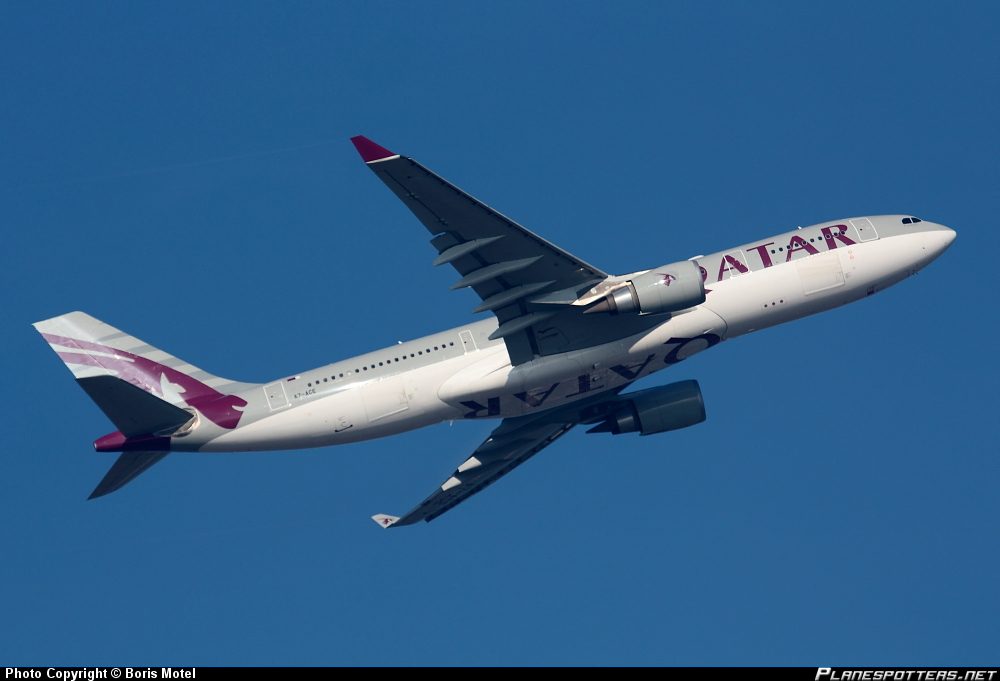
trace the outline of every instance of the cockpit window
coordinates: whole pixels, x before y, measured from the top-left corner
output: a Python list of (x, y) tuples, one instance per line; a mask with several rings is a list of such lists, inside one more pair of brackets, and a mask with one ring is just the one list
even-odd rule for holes
[(902, 223), (905, 224), (918, 223), (922, 222), (922, 220), (916, 217), (907, 217), (902, 219)]

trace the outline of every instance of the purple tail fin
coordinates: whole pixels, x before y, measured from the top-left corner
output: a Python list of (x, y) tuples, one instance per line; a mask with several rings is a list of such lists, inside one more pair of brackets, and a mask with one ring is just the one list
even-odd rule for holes
[(208, 419), (223, 428), (231, 429), (238, 426), (246, 401), (234, 394), (250, 388), (255, 384), (240, 383), (214, 376), (149, 345), (82, 312), (74, 312), (33, 324), (78, 380), (109, 376), (119, 379), (176, 407), (195, 409)]

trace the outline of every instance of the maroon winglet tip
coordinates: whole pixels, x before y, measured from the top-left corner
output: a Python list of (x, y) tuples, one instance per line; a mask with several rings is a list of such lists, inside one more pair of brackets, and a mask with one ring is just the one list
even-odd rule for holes
[(355, 136), (350, 139), (361, 156), (363, 160), (367, 163), (395, 156), (396, 154), (375, 143), (363, 136)]

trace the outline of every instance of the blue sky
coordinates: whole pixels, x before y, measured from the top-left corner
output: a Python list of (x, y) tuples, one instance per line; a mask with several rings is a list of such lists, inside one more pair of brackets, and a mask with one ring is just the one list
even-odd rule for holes
[[(1000, 641), (998, 557), (996, 241), (988, 235), (1000, 212), (1000, 55), (995, 38), (1000, 12), (993, 3), (363, 3), (8, 3), (1, 6), (0, 202), (5, 362), (0, 588), (0, 657), (5, 665), (668, 664), (990, 664)], [(337, 449), (251, 454), (174, 454), (118, 493), (88, 503), (85, 499), (115, 457), (90, 448), (110, 427), (29, 323), (79, 308), (215, 374), (261, 382), (464, 323), (475, 296), (448, 290), (454, 273), (433, 267), (425, 230), (358, 159), (347, 138), (358, 133), (417, 160), (544, 237), (608, 272), (627, 272), (726, 248), (803, 225), (864, 214), (909, 213), (953, 227), (959, 235), (951, 250), (917, 276), (860, 303), (723, 344), (645, 381), (641, 387), (696, 377), (706, 397), (707, 423), (656, 437), (569, 435), (495, 486), (430, 524), (381, 532), (369, 515), (404, 512), (428, 494), (488, 433), (485, 424), (444, 424), (396, 437)]]

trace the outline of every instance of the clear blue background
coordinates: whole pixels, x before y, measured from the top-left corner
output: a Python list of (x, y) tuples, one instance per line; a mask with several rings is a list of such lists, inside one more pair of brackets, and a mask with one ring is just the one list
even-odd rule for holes
[[(0, 544), (0, 663), (57, 665), (606, 664), (996, 664), (1000, 642), (998, 558), (997, 306), (1000, 68), (996, 3), (824, 3), (366, 2), (336, 3), (5, 3), (0, 6), (0, 200), (4, 360)], [(116, 456), (92, 452), (90, 442), (111, 429), (29, 323), (79, 308), (216, 374), (259, 382), (465, 323), (475, 295), (447, 290), (455, 273), (434, 268), (425, 230), (359, 160), (347, 138), (358, 133), (416, 159), (514, 219), (603, 270), (622, 273), (711, 252), (815, 222), (866, 214), (907, 213), (954, 227), (959, 239), (920, 275), (860, 303), (724, 344), (643, 382), (640, 387), (697, 377), (706, 397), (710, 419), (697, 427), (657, 437), (569, 435), (492, 488), (430, 524), (382, 532), (368, 516), (404, 512), (431, 492), (489, 431), (486, 424), (457, 423), (339, 449), (249, 454), (175, 454), (111, 497), (84, 501)]]

